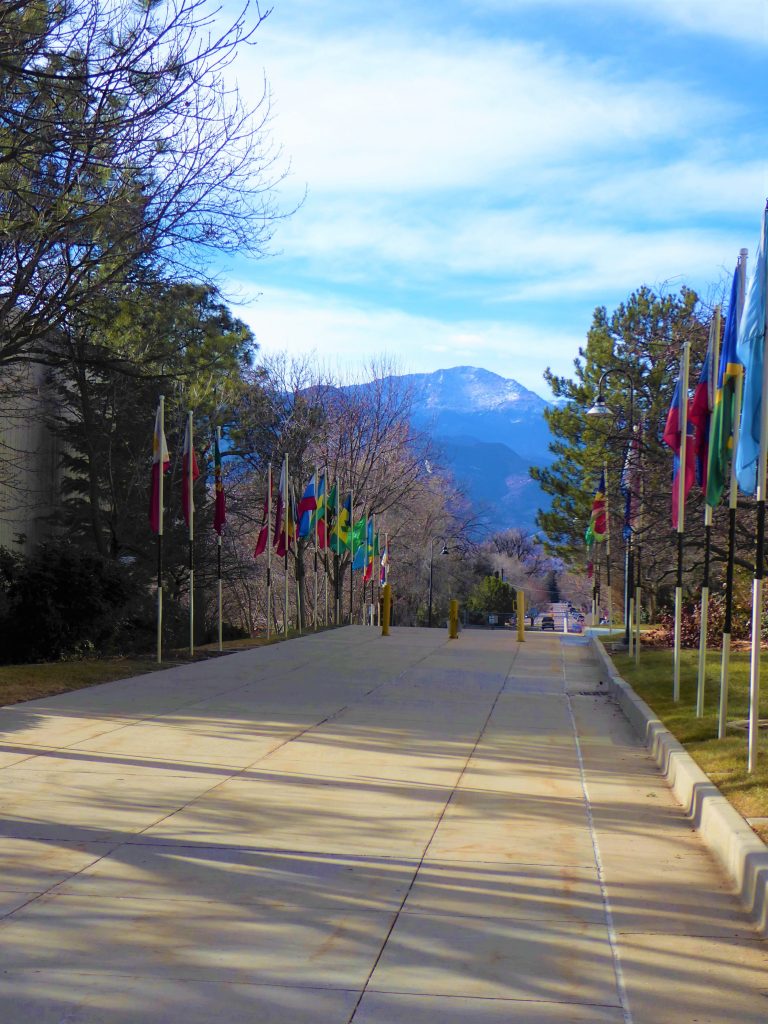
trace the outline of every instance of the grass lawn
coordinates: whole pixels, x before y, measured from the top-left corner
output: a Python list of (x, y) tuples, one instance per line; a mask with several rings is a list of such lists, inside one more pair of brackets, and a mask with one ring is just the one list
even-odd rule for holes
[[(735, 807), (747, 818), (768, 817), (768, 731), (761, 730), (757, 771), (747, 775), (747, 731), (730, 725), (725, 740), (717, 740), (721, 651), (708, 652), (705, 694), (705, 715), (699, 719), (695, 714), (698, 666), (698, 651), (683, 651), (681, 665), (681, 699), (677, 704), (672, 700), (673, 655), (671, 650), (642, 650), (640, 668), (624, 654), (613, 655), (613, 660), (621, 675), (649, 705)], [(749, 652), (732, 652), (729, 694), (729, 723), (747, 719), (749, 711)], [(768, 653), (764, 653), (761, 660), (761, 700), (760, 717), (768, 719)], [(768, 842), (768, 825), (754, 824), (755, 831)]]
[[(133, 658), (104, 658), (15, 665), (0, 665), (0, 706), (54, 695), (119, 679), (131, 677), (190, 663), (189, 654), (182, 650), (171, 650), (159, 666), (153, 656)], [(204, 660), (247, 649), (277, 642), (284, 637), (273, 635), (268, 641), (264, 636), (224, 642), (222, 655), (216, 643), (196, 647), (195, 661)], [(288, 640), (298, 635), (294, 630), (288, 630)]]

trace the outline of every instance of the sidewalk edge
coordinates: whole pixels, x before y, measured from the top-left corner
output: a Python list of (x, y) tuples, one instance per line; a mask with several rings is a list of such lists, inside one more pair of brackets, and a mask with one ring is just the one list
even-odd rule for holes
[(589, 641), (598, 659), (606, 670), (611, 691), (632, 727), (645, 744), (689, 818), (736, 887), (739, 898), (760, 932), (768, 937), (768, 848), (649, 707), (619, 674), (599, 638), (590, 632)]

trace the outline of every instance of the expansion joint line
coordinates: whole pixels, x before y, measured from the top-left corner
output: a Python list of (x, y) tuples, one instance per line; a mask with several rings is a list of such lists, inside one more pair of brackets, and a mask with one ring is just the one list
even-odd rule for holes
[(570, 695), (567, 689), (567, 679), (563, 646), (561, 642), (561, 655), (564, 690), (571, 723), (579, 770), (581, 786), (598, 881), (615, 976), (617, 993), (623, 1017), (624, 1024), (633, 1024), (633, 1018), (631, 1013), (621, 961), (618, 940), (609, 896), (605, 879), (604, 869), (597, 836), (587, 782), (586, 773), (576, 720)]
[(347, 1023), (352, 1024), (362, 1001), (367, 991), (372, 977), (379, 963), (425, 860), (428, 852), (453, 798), (459, 788), (468, 766), (484, 736), (499, 699), (505, 688), (510, 677), (520, 649), (518, 645), (515, 651), (504, 679), (495, 696), (475, 742), (465, 760), (460, 773), (431, 833), (422, 853), (405, 894), (396, 912), (392, 922), (384, 938)]

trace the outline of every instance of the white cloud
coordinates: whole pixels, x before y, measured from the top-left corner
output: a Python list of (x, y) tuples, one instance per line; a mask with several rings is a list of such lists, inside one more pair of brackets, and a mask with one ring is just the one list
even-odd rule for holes
[[(295, 180), (308, 183), (311, 192), (389, 194), (496, 187), (518, 189), (517, 176), (537, 174), (580, 158), (593, 160), (618, 150), (627, 155), (665, 139), (681, 140), (725, 113), (725, 105), (658, 76), (632, 82), (624, 65), (597, 63), (528, 44), (464, 35), (419, 39), (401, 34), (331, 33), (308, 35), (286, 30), (278, 19), (266, 31), (257, 55), (263, 60), (274, 93), (275, 131), (292, 158)], [(261, 67), (254, 67), (251, 54), (234, 69), (246, 93), (252, 78), (261, 83)]]
[(692, 34), (711, 34), (718, 37), (758, 46), (768, 45), (768, 5), (762, 0), (740, 0), (735, 4), (726, 3), (721, 0), (473, 0), (473, 5), (496, 10), (512, 11), (535, 5), (572, 9), (582, 12), (591, 8), (604, 15), (613, 11), (655, 20)]
[(266, 289), (259, 301), (236, 309), (237, 315), (252, 327), (264, 354), (285, 352), (298, 357), (314, 357), (342, 370), (363, 367), (372, 357), (386, 356), (394, 360), (399, 372), (425, 372), (440, 367), (468, 364), (481, 366), (517, 380), (525, 386), (542, 394), (547, 390), (542, 378), (542, 352), (558, 372), (567, 372), (577, 347), (584, 337), (512, 320), (450, 322), (430, 317), (413, 315), (394, 308), (374, 308), (287, 289)]

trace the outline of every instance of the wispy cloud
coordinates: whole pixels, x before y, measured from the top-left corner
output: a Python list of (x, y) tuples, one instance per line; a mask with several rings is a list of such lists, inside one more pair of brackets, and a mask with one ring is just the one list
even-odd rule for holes
[(689, 34), (707, 34), (756, 46), (768, 46), (768, 9), (763, 0), (741, 0), (735, 5), (716, 0), (472, 0), (473, 6), (500, 11), (514, 11), (534, 6), (538, 8), (549, 7), (583, 12), (591, 9), (617, 16), (626, 15), (643, 20), (653, 20)]
[(509, 377), (540, 393), (546, 390), (542, 380), (542, 352), (546, 352), (548, 361), (559, 373), (567, 370), (582, 337), (513, 319), (452, 321), (410, 314), (399, 309), (358, 304), (305, 292), (271, 288), (265, 290), (259, 300), (236, 309), (237, 315), (252, 327), (263, 354), (287, 352), (337, 366), (343, 370), (362, 368), (373, 356), (384, 355), (394, 360), (403, 373), (432, 371), (436, 366), (479, 365)]

